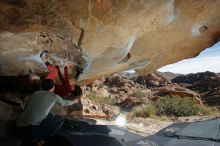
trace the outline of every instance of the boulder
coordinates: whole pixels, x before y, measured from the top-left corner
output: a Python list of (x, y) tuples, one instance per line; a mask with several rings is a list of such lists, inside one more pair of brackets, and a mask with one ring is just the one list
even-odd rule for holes
[(154, 88), (152, 92), (153, 92), (153, 95), (160, 96), (168, 96), (166, 95), (173, 96), (178, 96), (184, 98), (190, 98), (196, 102), (197, 103), (201, 105), (203, 104), (201, 99), (200, 94), (197, 93), (193, 91), (186, 88), (180, 86), (176, 84), (170, 84), (162, 87), (156, 88)]
[(110, 97), (110, 94), (107, 89), (103, 88), (101, 88), (96, 92), (97, 96), (106, 98)]
[(203, 95), (203, 100), (204, 98), (205, 102), (211, 105), (219, 105), (220, 101), (220, 87), (216, 88), (215, 88), (207, 92), (207, 93)]
[(18, 146), (20, 145), (20, 141), (17, 139), (13, 139), (10, 137), (9, 136), (7, 131), (8, 123), (16, 118), (20, 112), (20, 108), (16, 107), (10, 105), (0, 101), (0, 130), (1, 128), (0, 133), (0, 141), (1, 145), (8, 146)]
[(165, 78), (161, 75), (156, 72), (154, 73), (152, 73), (145, 76), (139, 76), (137, 77), (137, 81), (138, 83), (146, 86), (147, 87), (157, 87), (162, 86), (171, 82)]
[[(81, 98), (82, 108), (81, 116), (85, 117), (94, 118), (101, 118), (108, 119), (112, 118), (120, 113), (120, 111), (118, 107), (110, 105), (104, 104), (102, 104), (96, 103), (87, 97), (85, 96), (84, 96)], [(73, 113), (69, 113), (69, 115), (76, 115), (73, 110)], [(78, 114), (77, 116), (79, 116)]]
[(220, 1), (216, 0), (209, 1), (205, 0), (197, 1), (187, 0), (183, 1), (175, 0), (150, 0), (146, 1), (142, 0), (138, 1), (128, 0), (98, 0), (94, 1), (82, 0), (65, 0), (61, 1), (57, 0), (48, 1), (42, 0), (9, 0), (0, 2), (0, 76), (10, 76), (27, 75), (30, 69), (38, 73), (45, 73), (48, 71), (38, 55), (44, 50), (48, 50), (52, 57), (56, 59), (68, 59), (71, 66), (71, 74), (72, 80), (75, 74), (75, 66), (81, 67), (83, 71), (77, 81), (82, 84), (86, 84), (104, 76), (108, 76), (114, 73), (130, 69), (134, 69), (143, 74), (148, 74), (165, 65), (176, 62), (185, 58), (189, 58), (198, 55), (201, 51), (217, 42), (220, 35), (220, 14), (219, 9), (220, 5)]
[(130, 109), (136, 106), (143, 105), (141, 104), (147, 103), (143, 100), (135, 97), (129, 97), (127, 98), (121, 102), (119, 104), (120, 107), (126, 108), (130, 108)]

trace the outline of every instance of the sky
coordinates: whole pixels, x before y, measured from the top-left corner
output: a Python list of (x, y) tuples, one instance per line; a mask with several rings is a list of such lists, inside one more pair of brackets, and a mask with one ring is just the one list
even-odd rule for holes
[(185, 59), (176, 63), (165, 66), (159, 69), (158, 70), (158, 71), (163, 72), (169, 72), (185, 74), (192, 73), (202, 72), (209, 71), (213, 72), (220, 73), (220, 41), (213, 46), (204, 50), (196, 57), (195, 58)]

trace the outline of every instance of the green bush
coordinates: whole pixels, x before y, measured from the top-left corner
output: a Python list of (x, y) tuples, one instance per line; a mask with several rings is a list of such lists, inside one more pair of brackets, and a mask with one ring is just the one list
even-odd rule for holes
[(101, 104), (112, 104), (110, 105), (116, 104), (114, 103), (117, 102), (112, 99), (108, 97), (102, 97), (98, 96), (94, 93), (93, 92), (89, 92), (85, 95), (88, 97), (96, 103)]
[(184, 98), (173, 96), (175, 97), (167, 96), (162, 99), (157, 101), (156, 103), (157, 113), (158, 115), (175, 116), (179, 117), (182, 116), (192, 116), (200, 114), (208, 114), (209, 112), (208, 108), (204, 107), (206, 106), (201, 106), (197, 104), (189, 98), (186, 97)]
[(154, 105), (155, 104), (146, 104), (148, 105), (144, 105), (136, 108), (132, 111), (132, 117), (141, 117), (145, 118), (150, 117), (156, 115), (156, 109)]
[(210, 107), (206, 106), (199, 106), (198, 104), (199, 110), (199, 112), (198, 113), (202, 115), (206, 115), (210, 114), (212, 109)]
[(137, 98), (144, 97), (146, 96), (146, 93), (142, 92), (144, 91), (138, 90), (134, 92), (130, 95)]

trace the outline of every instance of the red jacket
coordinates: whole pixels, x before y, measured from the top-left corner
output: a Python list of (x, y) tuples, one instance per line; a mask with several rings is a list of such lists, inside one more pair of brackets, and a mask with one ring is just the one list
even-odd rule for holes
[[(71, 94), (72, 90), (72, 88), (69, 81), (68, 68), (66, 65), (64, 68), (64, 77), (63, 77), (61, 72), (58, 66), (55, 67), (54, 65), (48, 65), (47, 67), (50, 73), (49, 74), (47, 77), (47, 79), (52, 79), (55, 83), (55, 88), (54, 93), (62, 97), (66, 97)], [(58, 75), (60, 80), (63, 83), (61, 84), (56, 84), (55, 80), (56, 80), (57, 75)]]

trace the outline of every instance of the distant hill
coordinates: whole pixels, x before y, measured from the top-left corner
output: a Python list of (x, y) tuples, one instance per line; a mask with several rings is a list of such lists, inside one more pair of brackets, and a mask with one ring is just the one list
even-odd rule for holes
[(173, 73), (171, 72), (162, 72), (156, 71), (155, 73), (160, 76), (161, 76), (166, 79), (170, 81), (175, 78), (180, 76), (184, 74)]
[(198, 73), (190, 74), (179, 76), (171, 80), (172, 83), (176, 83), (181, 84), (181, 83), (190, 85), (187, 87), (190, 88), (192, 90), (197, 91), (201, 93), (205, 93), (211, 90), (216, 88), (220, 88), (220, 74), (207, 71), (208, 72), (204, 72)]
[[(182, 75), (184, 74), (173, 73), (171, 72), (161, 72), (157, 71), (153, 73), (169, 81), (172, 80), (172, 79)], [(132, 72), (124, 71), (126, 72), (122, 72), (114, 75), (121, 75), (125, 77), (131, 78), (132, 77), (144, 76), (145, 75), (140, 75), (136, 72)]]
[(171, 82), (181, 84), (187, 88), (197, 92), (200, 93), (202, 100), (211, 105), (219, 105), (220, 101), (220, 74), (207, 71), (208, 72), (204, 72), (198, 73), (190, 74), (179, 76), (171, 80)]
[(185, 75), (178, 76), (172, 79), (171, 82), (176, 83), (185, 83), (192, 84), (202, 81), (207, 80), (214, 79), (218, 80), (220, 78), (220, 74), (207, 71), (208, 72), (194, 73), (193, 73)]

